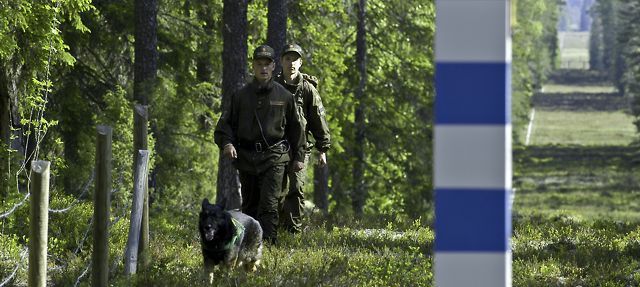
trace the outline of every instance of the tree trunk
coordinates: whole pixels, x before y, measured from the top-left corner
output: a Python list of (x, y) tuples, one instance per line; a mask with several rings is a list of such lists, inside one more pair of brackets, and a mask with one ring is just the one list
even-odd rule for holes
[[(146, 107), (149, 103), (149, 99), (155, 89), (158, 59), (157, 42), (157, 24), (158, 0), (135, 0), (135, 51), (134, 74), (134, 99), (135, 103)], [(144, 195), (144, 199), (143, 216), (140, 237), (140, 243), (138, 251), (142, 270), (146, 269), (150, 261), (148, 253), (149, 241), (149, 227), (148, 222), (149, 200), (148, 188), (145, 188)], [(134, 132), (134, 169), (137, 164), (137, 154), (140, 149), (147, 150), (148, 133), (140, 133)], [(134, 131), (146, 130), (148, 123), (148, 117), (141, 117), (142, 120), (134, 121)]]
[(210, 5), (204, 0), (200, 0), (197, 10), (197, 19), (203, 23), (204, 36), (199, 37), (199, 47), (196, 60), (196, 76), (199, 82), (211, 82), (213, 71), (213, 57), (212, 48), (215, 44), (213, 41), (213, 36), (216, 31), (216, 26), (214, 22), (213, 12)]
[(328, 214), (328, 190), (329, 172), (328, 163), (323, 166), (317, 165), (314, 166), (314, 191), (313, 193), (314, 203), (325, 215)]
[[(243, 86), (246, 73), (247, 59), (247, 40), (248, 36), (247, 31), (247, 12), (248, 0), (224, 0), (223, 15), (223, 46), (222, 59), (223, 63), (222, 94), (222, 105), (227, 106), (233, 93), (238, 89)], [(218, 170), (216, 203), (220, 203), (227, 209), (241, 208), (240, 184), (238, 172), (232, 164), (231, 160), (223, 156), (220, 152)]]
[(366, 67), (366, 33), (365, 28), (366, 0), (359, 0), (358, 19), (356, 39), (356, 67), (360, 76), (358, 86), (355, 95), (356, 108), (355, 109), (355, 135), (354, 152), (353, 181), (352, 207), (356, 215), (362, 215), (367, 195), (364, 180), (365, 158), (364, 148), (366, 135), (365, 124), (365, 91), (367, 78)]
[(134, 100), (139, 104), (148, 105), (149, 97), (153, 90), (156, 78), (158, 57), (157, 46), (157, 18), (158, 4), (157, 0), (136, 0), (135, 5), (135, 52), (134, 75)]
[(279, 59), (281, 51), (282, 51), (286, 43), (287, 21), (288, 13), (287, 0), (268, 0), (268, 15), (267, 44), (274, 49), (276, 58), (276, 73), (280, 71), (281, 68)]
[[(10, 146), (11, 131), (10, 108), (10, 99), (8, 89), (8, 84), (3, 63), (0, 61), (0, 149), (4, 149)], [(9, 195), (9, 168), (7, 165), (9, 155), (7, 152), (0, 150), (0, 200), (4, 202), (4, 199)]]
[(4, 67), (1, 63), (0, 66), (0, 143), (9, 147), (10, 143), (11, 131), (10, 108), (10, 102), (11, 102), (8, 89), (8, 83)]
[[(0, 96), (6, 99), (7, 108), (3, 108), (3, 115), (6, 111), (8, 120), (5, 124), (3, 117), (2, 130), (2, 136), (3, 142), (8, 144), (11, 149), (16, 151), (17, 156), (25, 156), (24, 160), (26, 164), (26, 167), (30, 168), (30, 155), (29, 151), (35, 150), (35, 141), (28, 142), (29, 135), (25, 135), (25, 128), (21, 123), (21, 119), (19, 109), (19, 92), (24, 86), (23, 64), (20, 61), (17, 55), (13, 55), (6, 62), (2, 63), (2, 81), (0, 89)], [(33, 132), (30, 138), (33, 138)], [(30, 148), (26, 146), (28, 144)]]

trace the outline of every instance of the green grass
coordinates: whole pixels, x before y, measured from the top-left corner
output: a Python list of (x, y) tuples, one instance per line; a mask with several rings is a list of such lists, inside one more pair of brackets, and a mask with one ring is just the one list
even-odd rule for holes
[(563, 61), (571, 61), (569, 60), (575, 61), (579, 60), (588, 62), (589, 58), (589, 54), (588, 49), (578, 48), (566, 48), (561, 51), (560, 55), (560, 59)]
[[(623, 221), (640, 222), (640, 191), (633, 192), (603, 191), (595, 191), (587, 190), (585, 191), (567, 192), (549, 191), (533, 192), (517, 194), (514, 203), (514, 208), (519, 214), (524, 215), (538, 214), (545, 215), (557, 215), (559, 214), (589, 219), (605, 219), (614, 221), (618, 220)], [(546, 207), (541, 210), (540, 206)]]
[[(592, 111), (588, 112), (572, 111), (550, 111), (537, 109), (534, 120), (530, 140), (530, 145), (561, 144), (592, 145), (626, 145), (637, 139), (637, 135), (632, 116), (622, 112), (598, 112)], [(526, 135), (526, 130), (521, 134), (523, 143)]]
[(548, 84), (543, 86), (542, 92), (549, 93), (617, 93), (617, 89), (613, 86), (596, 86), (580, 85), (582, 86), (570, 85)]
[(561, 44), (560, 51), (561, 68), (585, 69), (589, 69), (589, 54), (588, 50), (589, 34), (584, 32), (561, 32), (558, 36)]
[[(432, 262), (430, 254), (434, 235), (431, 229), (417, 221), (396, 228), (390, 224), (381, 228), (371, 226), (371, 221), (365, 222), (352, 219), (348, 222), (320, 223), (327, 218), (314, 217), (317, 221), (309, 225), (302, 234), (293, 235), (281, 232), (278, 245), (265, 245), (261, 267), (254, 273), (248, 274), (241, 270), (225, 271), (217, 271), (214, 286), (432, 286), (433, 277), (430, 271)], [(151, 272), (131, 278), (118, 276), (116, 285), (161, 286), (170, 286), (207, 285), (202, 268), (202, 259), (197, 231), (191, 225), (180, 230), (164, 230), (154, 238), (156, 243), (153, 249), (154, 264)], [(172, 229), (176, 223), (162, 225)], [(373, 227), (368, 230), (365, 226)]]
[(588, 49), (589, 41), (589, 32), (559, 32), (558, 37), (560, 41), (562, 49)]
[(513, 211), (513, 241), (514, 259), (513, 264), (514, 286), (640, 286), (640, 205), (640, 166), (632, 160), (637, 148), (630, 146), (540, 145), (514, 148), (514, 186), (516, 190)]

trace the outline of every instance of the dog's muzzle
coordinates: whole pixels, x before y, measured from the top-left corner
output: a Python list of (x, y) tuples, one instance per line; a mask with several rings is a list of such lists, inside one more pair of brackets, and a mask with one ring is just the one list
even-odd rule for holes
[(204, 231), (204, 236), (206, 241), (212, 241), (215, 235), (215, 229), (212, 228), (212, 226), (205, 226)]

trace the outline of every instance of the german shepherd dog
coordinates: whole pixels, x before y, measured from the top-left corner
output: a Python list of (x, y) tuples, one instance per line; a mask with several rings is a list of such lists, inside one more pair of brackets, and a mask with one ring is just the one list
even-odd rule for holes
[(262, 254), (262, 229), (258, 221), (247, 215), (239, 211), (227, 211), (218, 205), (213, 205), (209, 203), (208, 199), (204, 199), (202, 203), (202, 209), (199, 215), (199, 230), (205, 271), (209, 276), (210, 283), (213, 281), (213, 275), (214, 267), (221, 263), (226, 267), (232, 269), (238, 266), (244, 266), (246, 271), (255, 271), (260, 262)]

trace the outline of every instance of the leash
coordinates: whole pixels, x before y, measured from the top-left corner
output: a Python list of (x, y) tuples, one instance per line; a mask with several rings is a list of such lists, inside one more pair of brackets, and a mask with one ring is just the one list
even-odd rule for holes
[(259, 128), (262, 138), (267, 145), (267, 146), (266, 150), (270, 150), (274, 147), (278, 145), (283, 144), (285, 147), (285, 151), (281, 153), (288, 153), (290, 149), (290, 144), (289, 146), (288, 141), (283, 139), (272, 145), (268, 142), (264, 134), (261, 122), (258, 116), (257, 112), (258, 111), (254, 109), (254, 115), (258, 124)]

